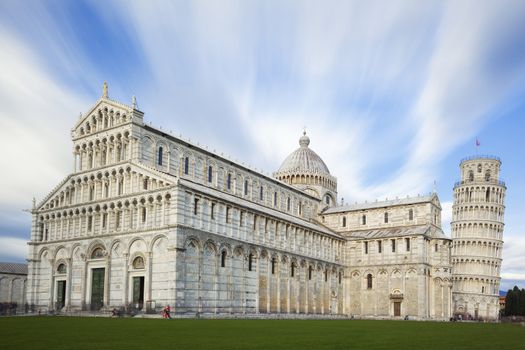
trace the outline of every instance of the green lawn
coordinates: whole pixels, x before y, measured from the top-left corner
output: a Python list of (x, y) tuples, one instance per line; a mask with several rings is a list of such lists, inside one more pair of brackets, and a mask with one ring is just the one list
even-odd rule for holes
[(167, 320), (157, 319), (129, 319), (58, 317), (10, 317), (0, 319), (0, 349), (171, 349), (266, 349), (270, 350), (285, 349), (356, 349), (360, 348), (377, 349), (492, 349), (500, 350), (517, 349), (525, 349), (525, 326), (504, 324), (451, 323), (400, 321), (328, 320), (220, 320), (186, 319)]

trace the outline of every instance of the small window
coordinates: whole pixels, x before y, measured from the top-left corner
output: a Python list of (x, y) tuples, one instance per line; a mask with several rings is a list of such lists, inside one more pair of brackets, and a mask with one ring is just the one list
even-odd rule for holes
[(490, 170), (487, 170), (485, 174), (485, 181), (490, 181), (491, 178), (491, 174)]
[(362, 225), (366, 225), (366, 215), (362, 215)]
[(260, 194), (259, 192), (260, 196), (260, 200), (262, 201), (264, 199), (263, 186), (260, 186), (260, 192), (259, 190)]
[(271, 273), (272, 275), (275, 274), (275, 270), (276, 260), (277, 259), (273, 258), (271, 260)]
[(338, 274), (338, 283), (341, 284), (342, 280), (342, 274), (340, 271)]
[(345, 227), (346, 227), (346, 217), (343, 217), (342, 220), (342, 226)]
[(142, 209), (142, 222), (144, 223), (146, 222), (147, 212), (145, 207), (143, 208)]
[(364, 250), (365, 254), (368, 254), (368, 242), (364, 242)]
[(372, 289), (373, 285), (373, 279), (372, 274), (368, 274), (367, 277), (367, 289)]
[(257, 227), (257, 217), (254, 213), (253, 220), (253, 230), (255, 231)]
[(209, 166), (208, 169), (208, 182), (210, 182), (211, 183), (213, 179), (213, 170), (212, 166)]
[(290, 211), (291, 209), (291, 199), (289, 198), (287, 198), (287, 211)]
[(412, 221), (414, 217), (414, 214), (413, 209), (409, 209), (408, 216), (409, 216), (409, 220)]
[(63, 263), (61, 263), (57, 268), (57, 273), (60, 274), (65, 274), (67, 271), (66, 265)]
[(295, 277), (295, 265), (293, 262), (291, 265), (291, 277)]
[(118, 195), (122, 195), (123, 193), (123, 179), (120, 179), (118, 183)]
[(244, 195), (247, 196), (248, 194), (248, 188), (249, 190), (248, 184), (248, 180), (245, 180), (244, 185)]
[(223, 267), (223, 269), (226, 265), (226, 259), (227, 253), (226, 251), (222, 251), (221, 256), (221, 267)]
[(396, 240), (394, 239), (391, 240), (391, 244), (392, 252), (394, 252), (395, 254), (396, 250)]
[(300, 201), (298, 205), (299, 215), (302, 215), (302, 204)]
[(471, 169), (471, 171), (469, 171), (469, 173), (468, 177), (469, 181), (473, 181), (474, 179), (474, 173)]
[(88, 216), (88, 226), (87, 224), (88, 228), (87, 226), (88, 231), (91, 231), (92, 229), (93, 218), (92, 216)]
[(119, 210), (116, 214), (116, 220), (115, 218), (116, 223), (115, 224), (116, 228), (119, 228), (120, 227), (120, 223), (121, 213)]
[(163, 162), (163, 147), (159, 147), (158, 150), (157, 164), (160, 166), (162, 166)]
[(249, 255), (248, 264), (248, 270), (251, 271), (252, 271), (253, 267), (253, 254), (250, 253)]
[(405, 238), (406, 246), (406, 250), (407, 252), (410, 251), (410, 238)]
[(328, 282), (328, 270), (325, 270), (324, 274), (325, 280), (325, 282)]
[(389, 219), (388, 212), (385, 212), (384, 215), (384, 223), (388, 223), (389, 221)]
[(231, 188), (231, 173), (228, 173), (227, 178), (227, 189), (230, 190)]
[(184, 174), (186, 174), (186, 176), (189, 172), (189, 157), (185, 157), (184, 162)]
[(226, 219), (226, 223), (230, 223), (230, 207), (226, 207), (226, 213), (225, 215)]
[(436, 242), (435, 247), (435, 252), (438, 252), (438, 245)]
[(106, 228), (107, 224), (107, 218), (108, 214), (107, 213), (103, 213), (102, 216), (102, 227), (105, 228)]
[(215, 203), (211, 203), (211, 208), (210, 206), (211, 210), (210, 215), (212, 220), (216, 219), (215, 218)]
[(145, 267), (145, 265), (143, 257), (139, 256), (133, 260), (133, 261), (132, 265), (134, 269), (144, 269)]
[(144, 179), (143, 184), (143, 189), (146, 190), (148, 189), (148, 179), (146, 179), (148, 178)]
[(483, 286), (482, 285), (481, 293), (484, 293), (485, 291), (485, 287)]
[(277, 206), (277, 192), (274, 192), (274, 206)]
[(242, 227), (244, 226), (244, 216), (245, 216), (243, 211), (240, 211), (239, 218), (239, 226)]
[(378, 253), (382, 253), (382, 241), (378, 241)]
[(198, 213), (198, 204), (199, 200), (198, 198), (194, 198), (194, 211), (193, 209), (194, 215), (197, 215)]
[(480, 164), (478, 164), (477, 169), (478, 173), (481, 173), (482, 171), (482, 165)]
[(328, 206), (330, 203), (330, 197), (331, 196), (327, 195), (325, 197), (325, 202)]
[(313, 269), (312, 266), (309, 266), (308, 275), (308, 279), (311, 280), (312, 278), (312, 273)]

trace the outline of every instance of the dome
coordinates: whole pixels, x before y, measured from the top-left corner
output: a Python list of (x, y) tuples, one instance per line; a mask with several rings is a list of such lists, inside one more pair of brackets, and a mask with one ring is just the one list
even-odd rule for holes
[(303, 134), (299, 140), (300, 147), (297, 149), (286, 158), (277, 172), (278, 173), (289, 173), (322, 174), (330, 174), (329, 170), (324, 162), (313, 150), (308, 147), (310, 142), (309, 138), (304, 131)]

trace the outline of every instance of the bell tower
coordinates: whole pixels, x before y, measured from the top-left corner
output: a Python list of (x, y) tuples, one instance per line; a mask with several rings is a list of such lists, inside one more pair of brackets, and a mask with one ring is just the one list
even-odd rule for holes
[(498, 157), (477, 155), (463, 159), (460, 163), (461, 180), (455, 183), (454, 188), (453, 219), (451, 223), (451, 228), (453, 244), (452, 252), (454, 313), (464, 318), (487, 319), (497, 319), (499, 314), (499, 293), (502, 256), (504, 217), (504, 204), (506, 188), (505, 183), (499, 178), (501, 162)]

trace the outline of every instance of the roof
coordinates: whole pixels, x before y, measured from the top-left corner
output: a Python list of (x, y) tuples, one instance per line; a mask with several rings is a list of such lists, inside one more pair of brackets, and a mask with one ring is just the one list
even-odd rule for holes
[(391, 200), (371, 202), (359, 203), (354, 204), (335, 207), (328, 208), (323, 214), (328, 214), (360, 210), (379, 208), (394, 206), (402, 205), (417, 204), (431, 202), (436, 195), (437, 194), (433, 193), (428, 195), (415, 197), (398, 198)]
[(2, 273), (26, 275), (28, 274), (28, 265), (23, 263), (18, 263), (0, 262), (0, 273)]
[(326, 165), (319, 155), (316, 154), (313, 150), (308, 147), (310, 140), (305, 132), (299, 141), (300, 147), (290, 154), (283, 162), (277, 173), (290, 173), (318, 174), (329, 175), (330, 173)]
[(179, 179), (179, 184), (191, 189), (193, 189), (202, 193), (222, 200), (226, 202), (231, 202), (252, 210), (264, 213), (265, 215), (274, 217), (289, 222), (298, 226), (322, 233), (340, 239), (344, 239), (341, 235), (325, 227), (303, 219), (271, 208), (265, 207), (253, 202), (245, 200), (200, 184), (184, 179)]
[(366, 230), (355, 231), (351, 232), (351, 238), (369, 239), (380, 238), (401, 237), (408, 236), (425, 235), (429, 236), (433, 238), (437, 238), (448, 239), (441, 230), (433, 226), (429, 225), (416, 225), (412, 226), (404, 226)]

